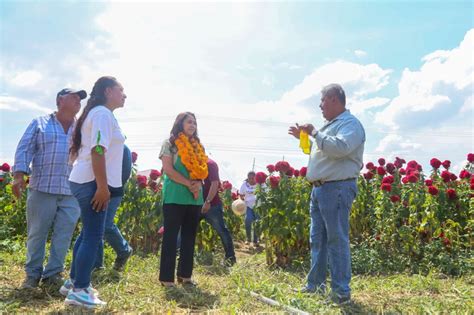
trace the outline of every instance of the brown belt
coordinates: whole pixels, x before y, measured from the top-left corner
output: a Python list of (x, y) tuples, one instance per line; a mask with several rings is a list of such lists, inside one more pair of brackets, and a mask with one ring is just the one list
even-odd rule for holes
[(355, 178), (347, 178), (349, 179), (337, 180), (329, 181), (317, 180), (313, 182), (312, 183), (314, 187), (319, 187), (326, 183), (336, 182), (340, 182), (347, 181), (355, 180)]

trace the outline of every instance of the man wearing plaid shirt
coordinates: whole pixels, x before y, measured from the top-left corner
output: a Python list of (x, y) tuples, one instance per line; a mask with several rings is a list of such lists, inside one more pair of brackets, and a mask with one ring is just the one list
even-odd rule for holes
[[(78, 203), (70, 191), (68, 179), (71, 169), (69, 162), (69, 145), (72, 135), (75, 118), (81, 107), (81, 100), (87, 97), (87, 93), (83, 90), (78, 91), (66, 88), (58, 92), (56, 100), (57, 112), (34, 119), (30, 124), (20, 140), (15, 153), (13, 192), (16, 197), (20, 199), (22, 191), (26, 187), (24, 175), (30, 175), (27, 203), (27, 255), (25, 267), (26, 277), (21, 288), (33, 288), (37, 287), (41, 278), (45, 284), (53, 285), (62, 284), (61, 273), (64, 268), (64, 260), (70, 245), (73, 232), (81, 212)], [(52, 226), (50, 253), (47, 265), (43, 269), (43, 263), (47, 238)]]

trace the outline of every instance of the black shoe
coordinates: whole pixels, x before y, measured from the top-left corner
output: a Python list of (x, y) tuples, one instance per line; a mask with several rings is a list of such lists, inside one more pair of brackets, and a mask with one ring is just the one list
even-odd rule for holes
[(126, 264), (128, 260), (131, 256), (133, 252), (133, 251), (130, 247), (130, 250), (126, 256), (121, 257), (117, 256), (114, 263), (114, 267), (113, 268), (117, 271), (123, 271)]
[(350, 295), (346, 296), (341, 296), (337, 294), (331, 294), (330, 298), (331, 302), (336, 303), (334, 304), (343, 305), (349, 304), (351, 303), (351, 299)]
[(40, 278), (36, 278), (29, 276), (27, 276), (27, 277), (23, 282), (20, 288), (23, 289), (33, 289), (38, 287), (40, 280)]
[(50, 286), (59, 287), (63, 285), (64, 281), (64, 280), (61, 274), (59, 273), (57, 274), (56, 274), (46, 278), (43, 278), (42, 281), (41, 280), (43, 286)]
[(230, 267), (234, 265), (235, 263), (236, 265), (236, 257), (234, 256), (226, 258), (225, 257), (224, 264), (225, 266)]

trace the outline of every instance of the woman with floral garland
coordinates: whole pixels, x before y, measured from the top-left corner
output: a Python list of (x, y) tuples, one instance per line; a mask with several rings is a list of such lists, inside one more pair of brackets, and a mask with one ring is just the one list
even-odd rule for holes
[(164, 176), (163, 188), (162, 192), (164, 224), (164, 231), (161, 252), (160, 270), (159, 279), (162, 285), (168, 287), (175, 286), (174, 279), (176, 260), (177, 236), (181, 228), (181, 242), (179, 259), (177, 271), (177, 280), (184, 285), (196, 285), (192, 278), (194, 249), (196, 233), (199, 221), (200, 211), (204, 202), (202, 191), (202, 181), (208, 176), (207, 157), (197, 133), (197, 126), (195, 114), (188, 112), (178, 114), (171, 131), (170, 138), (163, 143), (159, 157), (162, 161)]

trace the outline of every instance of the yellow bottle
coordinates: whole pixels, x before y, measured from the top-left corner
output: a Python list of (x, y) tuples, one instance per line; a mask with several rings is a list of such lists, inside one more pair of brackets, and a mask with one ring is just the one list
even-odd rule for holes
[(302, 152), (309, 155), (310, 153), (310, 149), (311, 147), (309, 137), (307, 133), (305, 131), (301, 130), (300, 133), (300, 143), (299, 147), (304, 151)]

